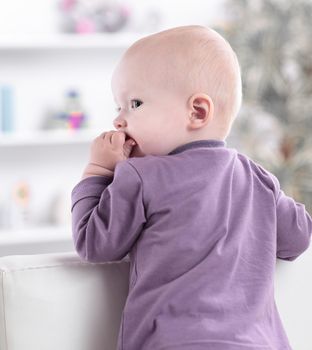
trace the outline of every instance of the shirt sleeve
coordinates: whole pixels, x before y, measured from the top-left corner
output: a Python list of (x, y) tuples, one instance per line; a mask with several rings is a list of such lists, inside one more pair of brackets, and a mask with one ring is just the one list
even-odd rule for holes
[(311, 238), (312, 228), (312, 220), (310, 215), (305, 209), (305, 205), (297, 202), (292, 198), (286, 195), (281, 189), (277, 178), (273, 175), (272, 175), (275, 186), (276, 198), (277, 237), (277, 257), (281, 259), (290, 261), (294, 260), (305, 251), (309, 247)]
[(136, 241), (142, 230), (143, 226), (146, 221), (143, 200), (143, 190), (141, 178), (134, 167), (126, 161), (122, 161), (116, 164), (114, 178), (110, 178), (105, 176), (94, 176), (83, 179), (72, 189), (72, 231), (75, 248), (78, 254), (81, 258), (90, 262), (103, 262), (119, 260), (127, 255)]

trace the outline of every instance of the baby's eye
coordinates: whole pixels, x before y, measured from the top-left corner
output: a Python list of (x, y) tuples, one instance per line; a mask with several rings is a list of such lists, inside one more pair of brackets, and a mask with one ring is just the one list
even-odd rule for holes
[(132, 100), (131, 101), (131, 108), (138, 108), (143, 102), (139, 100), (135, 99), (134, 99)]

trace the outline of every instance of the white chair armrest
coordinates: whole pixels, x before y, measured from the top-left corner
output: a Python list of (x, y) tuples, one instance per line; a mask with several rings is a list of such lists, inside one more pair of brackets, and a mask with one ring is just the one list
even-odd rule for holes
[(36, 350), (116, 350), (117, 340), (123, 308), (128, 294), (129, 274), (130, 262), (126, 259), (117, 262), (99, 263), (90, 263), (82, 261), (75, 252), (12, 256), (0, 257), (0, 350), (23, 350), (27, 349)]
[[(116, 350), (118, 333), (121, 321), (122, 312), (128, 295), (130, 262), (126, 257), (123, 261), (95, 264), (82, 261), (75, 252), (59, 253), (0, 257), (0, 350), (53, 350), (57, 349), (66, 350)], [(308, 350), (312, 348), (312, 334), (309, 330), (312, 320), (311, 303), (312, 285), (310, 280), (312, 261), (312, 247), (294, 262), (277, 261), (277, 268), (275, 282), (275, 291), (277, 304), (287, 333), (294, 349)]]

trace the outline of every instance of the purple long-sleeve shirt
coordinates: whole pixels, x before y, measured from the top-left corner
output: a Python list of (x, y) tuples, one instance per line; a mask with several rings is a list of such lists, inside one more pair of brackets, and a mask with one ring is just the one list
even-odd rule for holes
[(274, 275), (277, 258), (293, 260), (309, 247), (312, 228), (312, 221), (303, 204), (296, 202), (281, 190), (277, 178), (262, 167), (234, 149), (226, 147), (226, 142), (217, 140), (200, 140), (181, 145), (165, 156), (149, 156), (130, 158), (116, 164), (114, 177), (94, 176), (81, 180), (72, 190), (72, 216), (73, 238), (77, 252), (82, 259), (92, 262), (118, 261), (130, 254), (130, 275), (129, 292), (123, 312), (118, 341), (118, 350), (285, 350), (292, 349), (285, 333), (274, 299)]

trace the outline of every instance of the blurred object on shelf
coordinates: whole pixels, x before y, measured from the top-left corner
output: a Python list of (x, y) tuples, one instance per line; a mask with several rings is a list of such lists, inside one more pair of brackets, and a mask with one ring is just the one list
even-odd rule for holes
[(121, 2), (102, 0), (103, 1), (73, 0), (61, 0), (59, 4), (59, 8), (61, 12), (63, 21), (62, 28), (63, 31), (72, 33), (85, 34), (99, 32), (117, 32), (123, 29), (127, 23), (131, 15), (131, 12), (129, 7)]
[[(312, 42), (311, 38), (312, 32), (311, 20), (312, 4), (311, 0), (274, 0), (247, 2), (243, 0), (227, 0), (228, 22), (222, 27), (216, 28), (231, 44), (236, 52), (241, 66), (243, 86), (243, 107), (233, 125), (233, 133), (228, 139), (234, 143), (240, 141), (240, 149), (276, 175), (286, 193), (306, 205), (308, 211), (312, 212), (312, 96)], [(262, 138), (258, 135), (262, 124), (267, 122), (267, 118), (263, 119), (264, 115), (270, 115), (272, 123), (266, 127), (267, 135), (261, 132)], [(272, 149), (271, 154), (263, 149), (269, 149), (269, 145), (275, 136), (277, 142)], [(256, 139), (260, 145), (255, 147)]]
[(69, 187), (70, 190), (66, 189), (59, 190), (52, 199), (51, 201), (50, 210), (50, 223), (54, 225), (61, 226), (70, 226), (71, 224), (71, 203), (70, 196), (71, 187)]
[(1, 86), (0, 87), (0, 132), (10, 132), (14, 131), (14, 110), (13, 106), (14, 102), (14, 92), (12, 86), (8, 85), (3, 85)]
[(9, 213), (9, 221), (6, 225), (10, 228), (18, 229), (28, 227), (30, 224), (30, 205), (31, 199), (30, 186), (28, 182), (24, 181), (17, 181), (14, 186), (11, 193)]
[(75, 90), (72, 90), (67, 93), (66, 98), (66, 103), (65, 112), (61, 114), (60, 113), (60, 118), (64, 119), (68, 124), (68, 128), (73, 129), (78, 129), (85, 128), (87, 125), (86, 120), (86, 116), (84, 112), (82, 107), (81, 98), (79, 92)]
[(74, 130), (83, 129), (88, 127), (88, 119), (86, 114), (82, 105), (82, 100), (81, 95), (75, 88), (66, 92), (65, 95), (64, 110), (59, 112), (50, 111), (44, 121), (43, 125), (43, 129), (70, 129)]
[(0, 232), (17, 231), (27, 231), (27, 229), (34, 229), (37, 227), (70, 227), (71, 223), (71, 184), (67, 187), (63, 187), (53, 192), (51, 199), (47, 200), (48, 206), (40, 214), (37, 209), (35, 213), (31, 207), (33, 204), (33, 196), (31, 193), (31, 187), (30, 183), (24, 180), (19, 180), (14, 182), (13, 186), (5, 193), (2, 188), (0, 195)]

